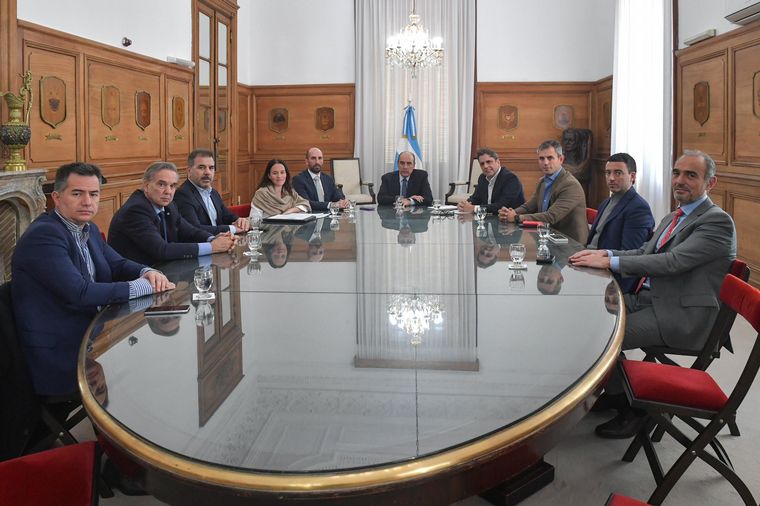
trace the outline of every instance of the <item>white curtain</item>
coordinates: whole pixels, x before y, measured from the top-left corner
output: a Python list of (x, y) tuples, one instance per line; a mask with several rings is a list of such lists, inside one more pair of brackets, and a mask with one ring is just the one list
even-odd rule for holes
[(471, 0), (417, 0), (416, 11), (430, 37), (440, 36), (443, 40), (444, 58), (441, 67), (422, 69), (414, 80), (411, 73), (397, 67), (386, 67), (384, 51), (388, 37), (399, 32), (409, 21), (413, 0), (355, 0), (356, 64), (356, 100), (355, 155), (361, 159), (363, 179), (379, 185), (381, 175), (393, 169), (394, 151), (401, 134), (403, 112), (410, 98), (415, 108), (419, 140), (425, 169), (429, 172), (434, 197), (444, 197), (449, 182), (466, 179), (469, 172), (472, 133), (475, 59), (475, 2)]
[(636, 185), (638, 192), (649, 202), (657, 222), (670, 211), (670, 178), (672, 154), (672, 81), (672, 0), (617, 0), (614, 55), (612, 152), (628, 152), (636, 159), (638, 171)]

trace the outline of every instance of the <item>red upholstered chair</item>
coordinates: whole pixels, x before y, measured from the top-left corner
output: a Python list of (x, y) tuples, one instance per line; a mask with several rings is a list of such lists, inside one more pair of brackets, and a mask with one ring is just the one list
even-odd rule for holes
[[(645, 353), (644, 361), (657, 361), (664, 364), (677, 365), (668, 355), (692, 356), (697, 357), (691, 367), (697, 369), (706, 370), (713, 360), (720, 357), (721, 348), (725, 348), (733, 352), (730, 336), (730, 332), (736, 317), (736, 312), (721, 300), (720, 310), (707, 341), (702, 350), (691, 350), (674, 348), (663, 346), (649, 347), (642, 349)], [(729, 273), (745, 282), (749, 280), (750, 270), (746, 263), (736, 258), (729, 267)], [(740, 432), (735, 421), (731, 421), (728, 426), (732, 435), (739, 436)], [(661, 433), (652, 438), (657, 442)]]
[(242, 204), (229, 207), (230, 211), (237, 215), (239, 217), (245, 217), (247, 218), (250, 214), (251, 204), (250, 203), (246, 204)]
[[(686, 368), (653, 362), (622, 360), (619, 364), (623, 377), (626, 394), (632, 407), (646, 411), (649, 419), (636, 436), (623, 457), (624, 461), (632, 462), (642, 445), (657, 485), (648, 502), (654, 505), (661, 504), (671, 489), (697, 457), (712, 467), (727, 479), (747, 505), (758, 505), (750, 491), (735, 472), (727, 454), (716, 437), (719, 431), (730, 421), (735, 419), (737, 409), (746, 395), (760, 368), (760, 333), (750, 353), (744, 369), (730, 395), (726, 395), (706, 371), (695, 368)], [(729, 273), (721, 287), (720, 298), (723, 303), (748, 321), (756, 331), (760, 332), (760, 291)], [(655, 424), (660, 426), (686, 449), (669, 470), (664, 474), (649, 434)], [(691, 440), (670, 421), (673, 416), (678, 417), (699, 434)], [(714, 454), (705, 449), (709, 444)]]
[(646, 503), (633, 499), (629, 497), (616, 494), (611, 494), (604, 506), (646, 506)]
[(595, 220), (598, 213), (598, 210), (591, 208), (586, 207), (586, 214), (587, 222), (589, 226), (592, 226)]
[(82, 506), (97, 505), (99, 499), (95, 486), (96, 473), (99, 467), (100, 454), (94, 442), (74, 444), (9, 460), (0, 463), (0, 506), (15, 506), (19, 505), (36, 506)]

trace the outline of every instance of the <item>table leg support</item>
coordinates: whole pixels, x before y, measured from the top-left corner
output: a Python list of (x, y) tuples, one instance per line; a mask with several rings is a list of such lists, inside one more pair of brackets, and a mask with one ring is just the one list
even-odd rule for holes
[(479, 495), (492, 504), (498, 506), (514, 506), (544, 487), (549, 484), (554, 480), (554, 467), (543, 460), (543, 459), (531, 467), (507, 480), (499, 485)]

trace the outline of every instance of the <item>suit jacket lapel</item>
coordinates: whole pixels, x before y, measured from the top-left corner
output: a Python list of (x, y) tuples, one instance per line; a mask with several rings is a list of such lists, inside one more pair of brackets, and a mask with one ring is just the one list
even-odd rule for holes
[[(668, 239), (661, 245), (659, 249), (663, 249), (668, 244), (683, 230), (688, 226), (695, 221), (710, 208), (714, 205), (709, 197), (681, 221), (673, 231)], [(675, 212), (668, 214), (668, 219), (663, 221), (664, 227), (658, 227), (658, 231), (653, 237), (659, 238), (662, 232), (665, 228), (669, 227)]]

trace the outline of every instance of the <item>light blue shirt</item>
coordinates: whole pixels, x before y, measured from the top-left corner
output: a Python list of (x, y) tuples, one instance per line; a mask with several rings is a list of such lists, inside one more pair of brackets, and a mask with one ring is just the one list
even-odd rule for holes
[[(680, 206), (684, 213), (679, 219), (674, 230), (675, 231), (687, 216), (688, 216), (708, 198), (706, 192), (701, 198), (693, 202), (686, 204)], [(610, 269), (614, 272), (619, 272), (619, 257), (612, 256), (612, 250), (607, 250), (607, 254), (610, 258)], [(668, 225), (663, 231), (657, 239), (658, 243), (667, 231), (669, 227)], [(648, 287), (648, 278), (644, 285)]]
[[(212, 253), (212, 245), (209, 243), (214, 239), (213, 235), (208, 238), (208, 242), (204, 243), (197, 243), (198, 247), (198, 256), (209, 255)], [(164, 208), (153, 205), (154, 211), (158, 214), (164, 210)]]
[(548, 210), (552, 187), (556, 179), (563, 170), (562, 166), (558, 171), (551, 175), (544, 176), (545, 187), (542, 205), (541, 212), (545, 212)]

